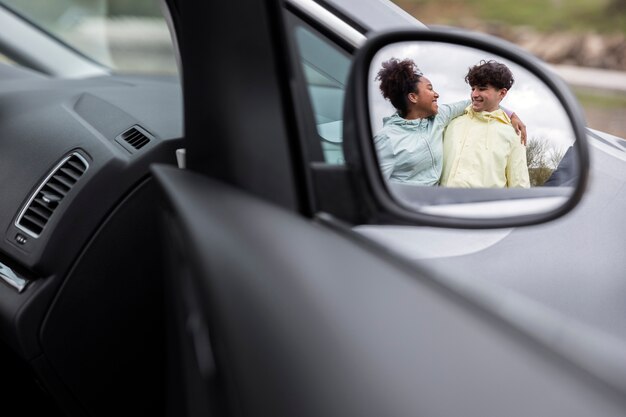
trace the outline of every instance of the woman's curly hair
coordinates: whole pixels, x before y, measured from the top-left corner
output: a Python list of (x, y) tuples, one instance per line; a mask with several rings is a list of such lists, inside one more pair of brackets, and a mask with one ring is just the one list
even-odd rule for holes
[(487, 61), (481, 60), (478, 65), (469, 68), (469, 70), (464, 80), (471, 86), (483, 86), (490, 85), (498, 89), (507, 88), (505, 89), (510, 89), (514, 82), (513, 74), (506, 65), (497, 62), (493, 60)]
[(384, 98), (388, 99), (399, 112), (402, 117), (407, 113), (407, 95), (412, 92), (417, 92), (417, 84), (422, 76), (422, 73), (413, 61), (409, 59), (405, 59), (401, 61), (396, 58), (392, 58), (382, 63), (382, 68), (377, 72), (376, 80), (380, 80), (380, 90)]

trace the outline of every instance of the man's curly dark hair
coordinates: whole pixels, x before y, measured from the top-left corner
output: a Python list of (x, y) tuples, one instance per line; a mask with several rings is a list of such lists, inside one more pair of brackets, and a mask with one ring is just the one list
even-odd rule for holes
[(506, 65), (492, 60), (487, 61), (481, 60), (479, 64), (470, 68), (464, 80), (471, 86), (483, 86), (490, 85), (498, 89), (507, 88), (505, 89), (510, 89), (514, 82), (513, 74)]
[(417, 93), (417, 84), (422, 76), (422, 73), (413, 61), (409, 59), (405, 59), (401, 61), (396, 58), (392, 58), (382, 63), (382, 68), (377, 72), (376, 80), (380, 80), (380, 90), (384, 98), (388, 99), (399, 112), (402, 117), (407, 113), (407, 95), (412, 92)]

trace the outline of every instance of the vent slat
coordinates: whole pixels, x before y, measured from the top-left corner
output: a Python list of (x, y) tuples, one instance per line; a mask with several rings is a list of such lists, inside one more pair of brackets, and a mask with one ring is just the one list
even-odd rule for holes
[[(32, 205), (36, 205), (42, 207), (43, 207), (51, 211), (53, 210), (49, 208), (48, 207), (48, 203), (43, 200), (41, 195), (38, 195), (37, 198), (34, 199), (30, 207), (34, 206)], [(62, 196), (59, 196), (59, 202), (61, 198), (62, 200)]]
[(74, 158), (67, 161), (66, 168), (72, 168), (75, 172), (79, 172), (82, 175), (85, 171), (87, 167), (86, 167), (84, 163), (77, 158)]
[(20, 221), (20, 225), (35, 234), (38, 235), (43, 231), (43, 227), (37, 224), (30, 221), (28, 220), (30, 219), (23, 217)]
[(83, 173), (72, 168), (64, 166), (60, 170), (63, 174), (71, 178), (74, 182), (75, 183), (82, 174)]
[(51, 178), (50, 180), (45, 186), (42, 190), (50, 189), (55, 193), (62, 197), (69, 191), (70, 187), (58, 182), (55, 178)]
[(43, 228), (47, 222), (48, 218), (42, 217), (35, 213), (31, 210), (29, 210), (24, 214), (24, 219), (27, 220), (32, 223), (35, 224), (41, 228)]
[(58, 205), (85, 172), (88, 167), (87, 163), (75, 153), (69, 157), (66, 161), (47, 177), (47, 182), (43, 183), (38, 189), (37, 194), (29, 200), (29, 205), (22, 210), (21, 215), (17, 221), (17, 225), (23, 230), (36, 237), (42, 233), (49, 219), (50, 219)]
[(128, 130), (120, 135), (119, 137), (135, 149), (138, 150), (150, 142), (150, 138), (145, 134), (140, 131), (137, 128), (133, 127)]
[(142, 136), (142, 135), (139, 131), (135, 131), (126, 137), (126, 140), (130, 143), (135, 141), (141, 138)]
[(33, 212), (45, 219), (47, 220), (51, 215), (53, 211), (41, 204), (32, 204), (29, 208), (28, 210)]
[(58, 172), (53, 178), (54, 180), (59, 182), (63, 184), (65, 186), (69, 188), (71, 188), (76, 182), (76, 181), (73, 177), (65, 175), (64, 173), (60, 172)]

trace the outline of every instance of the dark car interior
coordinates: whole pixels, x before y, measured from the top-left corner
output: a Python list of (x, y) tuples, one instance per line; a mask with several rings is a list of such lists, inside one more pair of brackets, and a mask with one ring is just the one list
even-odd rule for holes
[[(375, 224), (398, 224), (406, 219), (387, 209), (367, 178), (378, 174), (372, 157), (360, 166), (322, 163), (337, 147), (322, 149), (302, 64), (295, 53), (294, 20), (286, 16), (296, 2), (247, 0), (227, 1), (167, 0), (181, 61), (181, 76), (100, 76), (77, 79), (63, 79), (0, 63), (0, 229), (5, 233), (0, 245), (0, 359), (4, 373), (2, 397), (19, 415), (74, 416), (446, 416), (620, 416), (625, 408), (621, 354), (531, 307), (474, 283), (472, 273), (463, 270), (451, 278), (423, 263), (411, 261), (354, 231), (345, 219), (355, 218)], [(376, 1), (337, 0), (333, 9), (341, 16), (356, 4), (362, 19), (381, 10), (362, 6)], [(357, 118), (346, 111), (344, 131), (359, 139)], [(330, 32), (301, 10), (297, 17), (334, 40)], [(181, 169), (175, 155), (184, 147), (187, 169)], [(356, 60), (350, 65), (363, 73), (370, 63)], [(358, 91), (349, 81), (346, 90), (353, 99)], [(560, 187), (539, 193), (560, 196)], [(484, 40), (486, 52), (496, 46)], [(354, 109), (366, 108), (355, 99)]]
[[(65, 411), (75, 410), (73, 414), (112, 415), (123, 405), (131, 415), (147, 415), (160, 407), (159, 398), (163, 368), (155, 365), (163, 362), (163, 312), (160, 280), (159, 243), (153, 206), (156, 193), (149, 167), (154, 162), (176, 164), (175, 152), (182, 140), (182, 95), (178, 78), (163, 76), (141, 77), (110, 76), (71, 80), (54, 78), (16, 66), (1, 64), (0, 69), (0, 178), (2, 185), (0, 204), (0, 221), (4, 236), (0, 243), (1, 282), (0, 295), (0, 328), (3, 363), (4, 380), (10, 400), (32, 407), (47, 403), (45, 391), (52, 393)], [(27, 364), (35, 370), (37, 384), (30, 379)]]

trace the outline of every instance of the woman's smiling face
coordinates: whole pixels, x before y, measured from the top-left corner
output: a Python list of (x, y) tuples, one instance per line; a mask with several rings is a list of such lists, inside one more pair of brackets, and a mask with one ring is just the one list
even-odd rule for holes
[(429, 117), (438, 113), (438, 105), (437, 101), (440, 95), (435, 90), (430, 80), (423, 76), (421, 76), (417, 85), (417, 92), (414, 97), (414, 102), (416, 110), (426, 115), (425, 117)]

